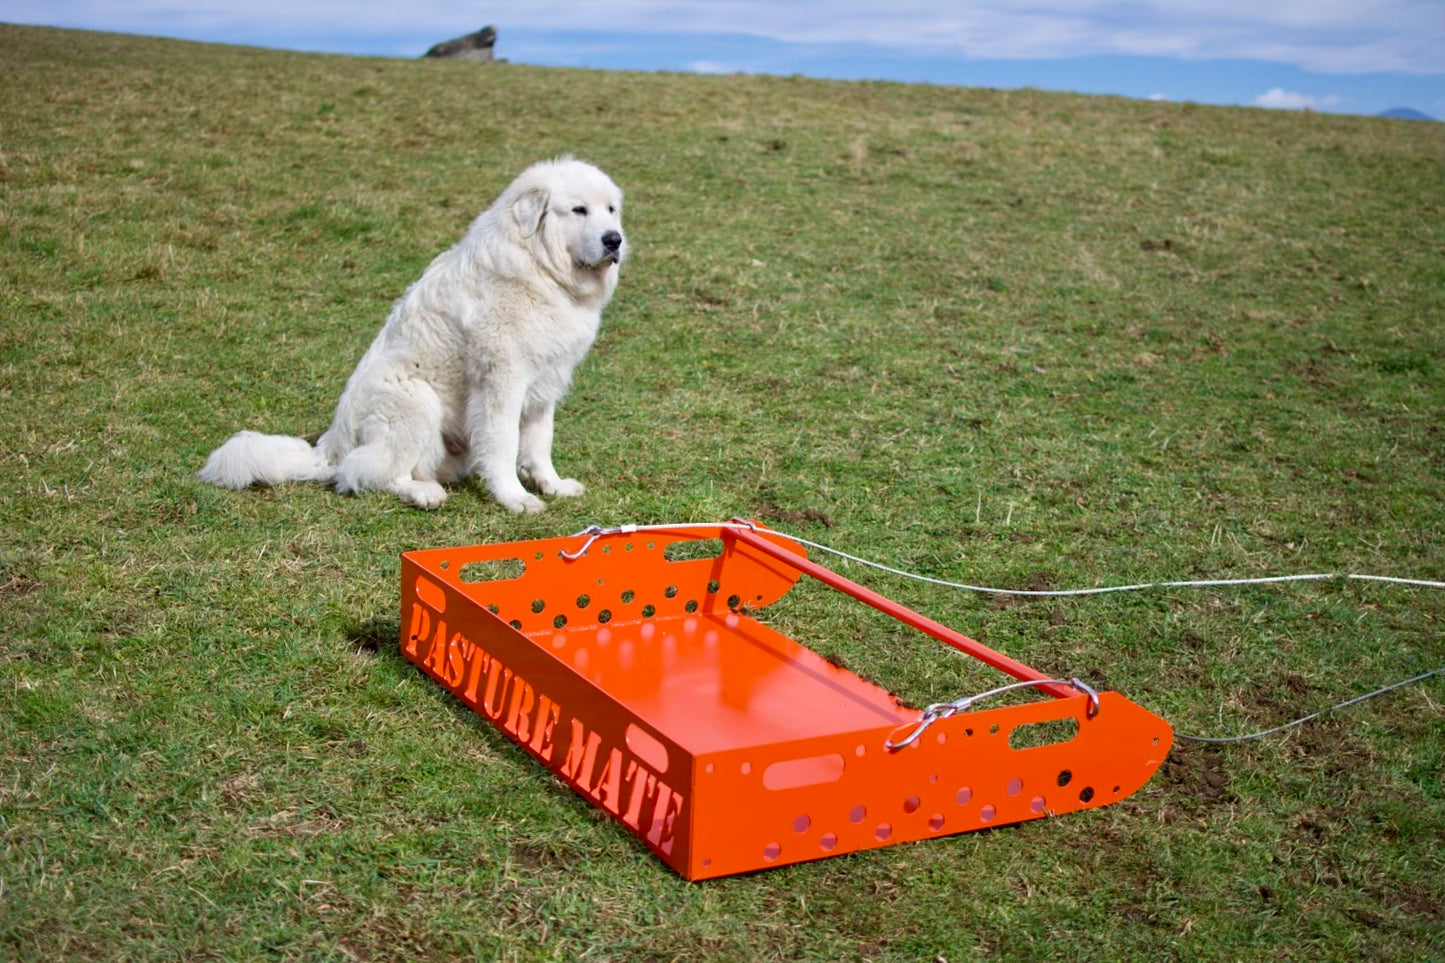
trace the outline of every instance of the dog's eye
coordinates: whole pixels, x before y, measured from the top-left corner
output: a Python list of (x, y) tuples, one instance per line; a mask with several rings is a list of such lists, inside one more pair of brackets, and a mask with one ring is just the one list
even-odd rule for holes
[(588, 210), (586, 206), (579, 205), (572, 208), (572, 213), (584, 216), (588, 215)]
[(609, 205), (608, 210), (609, 214), (616, 214), (616, 207), (612, 205)]

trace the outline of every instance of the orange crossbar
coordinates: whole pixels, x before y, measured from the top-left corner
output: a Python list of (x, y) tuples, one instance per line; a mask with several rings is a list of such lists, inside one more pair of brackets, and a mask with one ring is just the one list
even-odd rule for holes
[[(1173, 736), (1166, 722), (1117, 693), (1083, 694), (808, 560), (801, 545), (765, 527), (725, 524), (596, 533), (580, 544), (576, 536), (409, 552), (401, 557), (402, 654), (687, 879), (699, 880), (1064, 814), (1114, 803), (1143, 787), (1166, 756)], [(1054, 699), (955, 712), (917, 730), (921, 712), (751, 616), (778, 600), (806, 573), (1022, 681), (1038, 682)], [(895, 732), (918, 730), (906, 747), (889, 748)]]

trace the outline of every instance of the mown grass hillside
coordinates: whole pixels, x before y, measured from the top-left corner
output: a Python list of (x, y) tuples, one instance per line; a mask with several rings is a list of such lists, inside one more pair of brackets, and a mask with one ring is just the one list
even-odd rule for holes
[[(1335, 571), (1445, 579), (1445, 182), (1438, 125), (1039, 93), (759, 77), (679, 76), (307, 55), (0, 25), (0, 957), (17, 960), (186, 958), (507, 959), (1435, 958), (1445, 954), (1445, 696), (1439, 677), (1271, 739), (1228, 747), (1179, 746), (1145, 791), (1103, 810), (690, 885), (407, 664), (396, 651), (400, 551), (564, 534), (588, 524), (754, 518), (934, 577), (1023, 588)], [(392, 301), (525, 164), (565, 152), (596, 162), (624, 187), (633, 258), (558, 422), (558, 467), (589, 484), (587, 496), (520, 519), (465, 485), (436, 514), (305, 485), (232, 494), (193, 481), (207, 452), (240, 427), (315, 436)], [(1333, 582), (1061, 600), (994, 600), (848, 570), (879, 589), (1039, 668), (1121, 691), (1189, 733), (1229, 734), (1273, 725), (1445, 663), (1445, 594), (1424, 589)], [(806, 585), (768, 613), (783, 630), (919, 703), (965, 695), (986, 680), (940, 647)]]

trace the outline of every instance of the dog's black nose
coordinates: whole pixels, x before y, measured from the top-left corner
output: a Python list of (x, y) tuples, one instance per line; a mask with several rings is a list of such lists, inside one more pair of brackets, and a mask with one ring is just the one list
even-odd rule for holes
[(617, 251), (620, 247), (622, 243), (622, 237), (620, 233), (614, 230), (610, 230), (601, 235), (601, 240), (604, 250), (611, 252)]

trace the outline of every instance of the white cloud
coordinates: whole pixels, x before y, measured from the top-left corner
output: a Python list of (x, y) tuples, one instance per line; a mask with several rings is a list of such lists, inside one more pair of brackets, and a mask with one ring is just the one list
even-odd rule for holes
[(1321, 73), (1393, 72), (1428, 76), (1445, 73), (1445, 30), (1441, 29), (1439, 0), (1140, 0), (1125, 4), (1114, 0), (971, 0), (795, 0), (786, 4), (765, 0), (494, 0), (468, 14), (453, 0), (417, 0), (401, 6), (388, 0), (252, 0), (248, 4), (227, 0), (7, 0), (5, 21), (187, 36), (224, 31), (252, 34), (264, 24), (277, 36), (318, 37), (337, 34), (387, 36), (403, 32), (451, 36), (490, 22), (507, 29), (621, 33), (734, 33), (791, 43), (866, 44), (898, 51), (979, 59), (1032, 59), (1114, 54), (1168, 57), (1190, 60), (1243, 59), (1286, 64)]
[(1306, 95), (1288, 91), (1276, 87), (1254, 99), (1254, 106), (1278, 109), (1300, 109), (1313, 108), (1313, 98)]
[(724, 64), (712, 61), (698, 61), (689, 65), (690, 72), (705, 74), (729, 74), (739, 72), (737, 68), (731, 67)]
[(1388, 71), (1421, 74), (1445, 73), (1445, 31), (1441, 31), (1439, 0), (1142, 0), (1124, 5), (1114, 0), (973, 0), (965, 5), (949, 0), (794, 0), (786, 5), (767, 0), (611, 0), (597, 19), (577, 12), (594, 4), (551, 0), (502, 0), (489, 7), (489, 15), (556, 29), (575, 29), (580, 22), (606, 24), (608, 29), (745, 33), (791, 43), (854, 43), (983, 59), (1032, 59), (1117, 54), (1203, 59), (1249, 59), (1288, 64), (1320, 72)]
[(1290, 91), (1275, 87), (1254, 99), (1254, 106), (1277, 109), (1316, 110), (1337, 106), (1341, 100), (1338, 96), (1330, 95), (1322, 98)]

